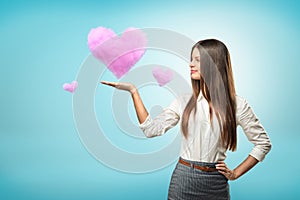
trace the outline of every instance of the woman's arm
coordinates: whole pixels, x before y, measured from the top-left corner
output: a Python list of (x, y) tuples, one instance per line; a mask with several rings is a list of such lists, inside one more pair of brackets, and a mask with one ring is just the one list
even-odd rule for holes
[(114, 87), (118, 89), (125, 90), (131, 93), (131, 94), (136, 112), (138, 119), (140, 124), (144, 122), (146, 119), (148, 115), (148, 113), (141, 99), (137, 89), (136, 88), (132, 83), (121, 83), (115, 82), (101, 81), (102, 84), (105, 84)]
[(136, 88), (133, 84), (129, 83), (119, 83), (113, 82), (101, 81), (101, 83), (117, 88), (123, 90), (129, 91), (131, 94), (138, 119), (140, 124), (139, 125), (143, 132), (146, 137), (153, 137), (163, 135), (166, 131), (175, 126), (178, 122), (180, 118), (178, 113), (174, 111), (179, 106), (177, 100), (174, 101), (171, 105), (171, 109), (164, 109), (162, 113), (161, 113), (153, 119), (152, 118), (148, 113)]
[(262, 161), (269, 152), (271, 149), (272, 145), (270, 141), (269, 135), (267, 133), (262, 124), (254, 112), (247, 100), (239, 96), (237, 96), (237, 112), (236, 116), (237, 124), (241, 126), (247, 138), (254, 146), (249, 154), (250, 155), (255, 158), (259, 161)]
[(234, 180), (238, 178), (247, 172), (259, 162), (263, 160), (265, 156), (271, 149), (272, 143), (271, 145), (270, 139), (260, 121), (257, 117), (249, 104), (244, 98), (237, 96), (237, 103), (238, 101), (237, 110), (237, 124), (241, 126), (249, 141), (254, 144), (254, 146), (248, 157), (237, 167), (233, 170), (229, 169), (224, 162), (220, 162), (216, 166), (220, 173), (221, 173), (225, 176), (230, 180)]
[(136, 90), (132, 93), (131, 94), (133, 101), (137, 116), (140, 124), (142, 124), (146, 119), (148, 115), (148, 113), (146, 109), (138, 92), (138, 90)]

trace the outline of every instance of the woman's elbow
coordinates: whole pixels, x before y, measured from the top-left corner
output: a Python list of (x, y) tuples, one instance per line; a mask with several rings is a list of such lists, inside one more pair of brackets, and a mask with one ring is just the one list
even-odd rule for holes
[(147, 133), (143, 134), (147, 137), (145, 138), (151, 138), (155, 136), (151, 134), (145, 134)]
[(260, 147), (261, 149), (264, 153), (265, 155), (269, 153), (272, 148), (272, 144), (273, 143), (269, 142), (264, 144)]
[(148, 138), (152, 138), (158, 136), (162, 135), (160, 134), (162, 133), (156, 132), (150, 131), (152, 132), (144, 132), (144, 135)]
[(266, 148), (269, 150), (267, 150), (269, 153), (272, 148), (272, 143), (270, 141), (266, 146)]

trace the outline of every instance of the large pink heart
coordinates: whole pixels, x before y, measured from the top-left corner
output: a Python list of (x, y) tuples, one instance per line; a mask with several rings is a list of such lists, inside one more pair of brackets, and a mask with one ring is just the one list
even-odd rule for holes
[(90, 30), (88, 37), (88, 42), (89, 48), (93, 55), (104, 63), (113, 74), (119, 79), (131, 69), (141, 58), (145, 52), (147, 41), (146, 35), (140, 30), (135, 28), (130, 28), (126, 29), (120, 37), (117, 35), (110, 29), (103, 27), (99, 27)]
[(169, 69), (164, 70), (164, 69), (160, 67), (156, 67), (152, 69), (152, 73), (154, 77), (157, 81), (159, 85), (159, 86), (163, 86), (172, 80), (174, 75), (173, 71)]

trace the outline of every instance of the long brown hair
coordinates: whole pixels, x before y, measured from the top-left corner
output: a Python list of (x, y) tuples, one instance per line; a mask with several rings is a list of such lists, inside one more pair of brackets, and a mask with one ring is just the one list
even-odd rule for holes
[(236, 150), (237, 143), (236, 122), (236, 100), (235, 95), (236, 95), (232, 70), (230, 55), (228, 49), (221, 41), (214, 39), (208, 39), (206, 40), (201, 40), (194, 45), (191, 52), (193, 52), (194, 48), (198, 48), (200, 55), (200, 80), (191, 79), (193, 94), (187, 104), (183, 113), (181, 127), (183, 134), (187, 139), (188, 135), (188, 123), (190, 115), (193, 110), (195, 115), (197, 108), (197, 99), (201, 90), (204, 97), (207, 101), (209, 106), (210, 121), (212, 126), (213, 114), (215, 114), (221, 131), (221, 136), (222, 142), (225, 148), (233, 151)]

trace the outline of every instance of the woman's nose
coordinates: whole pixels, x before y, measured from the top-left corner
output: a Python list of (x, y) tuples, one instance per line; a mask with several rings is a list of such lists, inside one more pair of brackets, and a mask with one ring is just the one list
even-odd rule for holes
[(193, 67), (195, 66), (193, 62), (190, 62), (190, 65), (188, 66)]

